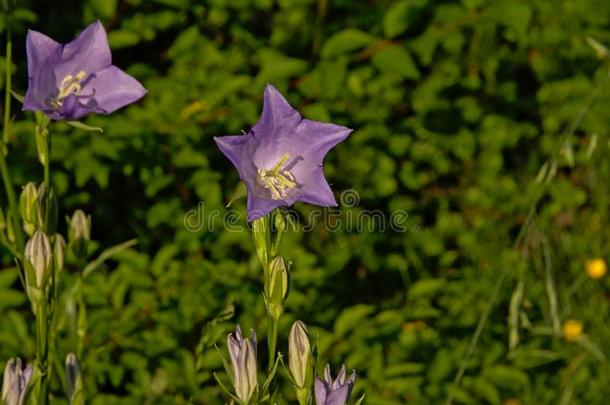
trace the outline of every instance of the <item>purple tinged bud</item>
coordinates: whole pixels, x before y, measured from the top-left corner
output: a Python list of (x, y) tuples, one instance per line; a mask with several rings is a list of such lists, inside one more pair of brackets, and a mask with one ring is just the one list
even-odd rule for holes
[(346, 404), (355, 382), (356, 374), (354, 370), (346, 381), (346, 372), (345, 367), (343, 364), (334, 382), (330, 373), (330, 366), (327, 364), (324, 371), (324, 377), (322, 380), (317, 376), (314, 385), (314, 390), (316, 402), (316, 405), (344, 405)]
[(256, 358), (257, 354), (256, 343), (256, 335), (253, 329), (250, 333), (251, 337), (248, 339), (243, 336), (241, 329), (238, 325), (234, 334), (229, 334), (227, 340), (228, 349), (231, 361), (231, 368), (233, 375), (233, 381), (236, 394), (239, 399), (245, 403), (249, 402), (258, 386), (257, 375), (257, 367)]
[(323, 160), (328, 151), (346, 138), (353, 130), (342, 126), (303, 119), (297, 110), (293, 108), (274, 86), (268, 84), (265, 89), (263, 110), (259, 122), (244, 135), (216, 137), (215, 140), (219, 148), (236, 168), (241, 179), (245, 183), (247, 190), (248, 221), (253, 221), (264, 216), (277, 207), (293, 205), (297, 200), (320, 206), (337, 206), (336, 201), (323, 173)]
[(36, 231), (31, 239), (26, 243), (25, 252), (26, 265), (30, 265), (33, 270), (37, 288), (43, 288), (50, 274), (52, 259), (52, 249), (48, 238), (42, 231)]
[(27, 385), (32, 375), (32, 369), (29, 365), (23, 369), (20, 357), (9, 360), (6, 366), (3, 379), (2, 394), (2, 399), (6, 405), (20, 405), (24, 404)]
[(83, 394), (83, 384), (81, 371), (79, 362), (77, 358), (73, 353), (69, 353), (66, 357), (65, 362), (65, 374), (68, 387), (68, 399), (70, 405), (80, 404), (84, 403)]

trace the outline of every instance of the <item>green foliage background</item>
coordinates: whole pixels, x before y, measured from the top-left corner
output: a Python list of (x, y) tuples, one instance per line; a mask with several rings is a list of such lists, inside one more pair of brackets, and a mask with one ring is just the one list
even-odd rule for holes
[[(93, 235), (102, 248), (136, 237), (139, 243), (87, 279), (88, 327), (82, 360), (91, 404), (144, 404), (223, 403), (211, 372), (223, 369), (214, 345), (224, 348), (226, 335), (236, 322), (264, 337), (265, 321), (260, 270), (247, 232), (227, 232), (218, 217), (213, 230), (190, 231), (184, 227), (184, 215), (203, 201), (205, 213), (223, 208), (239, 177), (215, 146), (213, 136), (238, 133), (257, 122), (265, 83), (273, 83), (305, 117), (353, 127), (353, 135), (328, 155), (324, 169), (338, 196), (350, 188), (360, 193), (357, 207), (342, 207), (339, 219), (366, 210), (409, 213), (407, 232), (326, 230), (320, 223), (309, 233), (288, 233), (281, 252), (293, 262), (292, 284), (279, 345), (285, 351), (288, 325), (301, 318), (319, 338), (319, 355), (337, 367), (343, 362), (358, 372), (354, 398), (365, 392), (370, 405), (443, 403), (450, 394), (456, 404), (605, 404), (610, 396), (609, 279), (589, 280), (584, 269), (587, 258), (608, 257), (610, 230), (608, 211), (610, 96), (607, 59), (598, 57), (586, 37), (610, 45), (610, 3), (597, 0), (398, 0), (359, 1), (349, 0), (138, 0), (18, 1), (20, 22), (15, 38), (15, 88), (26, 90), (25, 32), (31, 27), (65, 43), (87, 24), (99, 18), (108, 29), (115, 63), (142, 81), (150, 92), (142, 102), (112, 115), (90, 117), (86, 123), (104, 128), (104, 134), (86, 133), (64, 125), (54, 125), (52, 177), (61, 201), (61, 217), (80, 207), (93, 216)], [(33, 320), (7, 251), (0, 279), (0, 352), (3, 361), (13, 356), (34, 357)], [(33, 136), (33, 116), (19, 111), (17, 104), (9, 163), (17, 185), (41, 178)], [(584, 335), (578, 343), (564, 340), (560, 326), (569, 318), (584, 324)], [(491, 312), (469, 361), (462, 362), (479, 320), (488, 307)], [(76, 315), (68, 314), (61, 325), (67, 336)], [(461, 365), (466, 366), (460, 385), (452, 384)], [(295, 208), (305, 217), (313, 208), (299, 203)], [(65, 338), (61, 348), (67, 354), (74, 342)], [(495, 303), (489, 300), (501, 280)], [(243, 201), (232, 207), (245, 214)]]

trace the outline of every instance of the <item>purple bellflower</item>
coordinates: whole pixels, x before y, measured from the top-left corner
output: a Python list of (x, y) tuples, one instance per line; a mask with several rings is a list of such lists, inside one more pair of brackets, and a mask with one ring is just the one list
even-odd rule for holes
[(215, 141), (220, 149), (234, 165), (248, 192), (247, 203), (249, 221), (255, 220), (267, 214), (277, 207), (293, 205), (297, 200), (320, 206), (336, 206), (336, 200), (324, 176), (322, 164), (324, 157), (328, 151), (347, 137), (353, 130), (342, 126), (303, 119), (299, 113), (291, 106), (275, 87), (267, 85), (264, 94), (264, 104), (262, 114), (257, 124), (245, 135), (216, 137)]
[(27, 35), (26, 43), (29, 83), (23, 105), (24, 111), (42, 111), (53, 120), (76, 120), (90, 113), (108, 114), (143, 97), (146, 91), (138, 81), (112, 64), (106, 31), (99, 20), (86, 28), (72, 41), (67, 44), (61, 44), (41, 33), (30, 30)]
[(317, 405), (345, 405), (348, 399), (355, 382), (356, 374), (354, 370), (346, 381), (346, 370), (343, 364), (337, 377), (333, 382), (330, 372), (330, 366), (327, 364), (324, 370), (324, 379), (316, 378), (314, 386), (315, 399)]
[(244, 403), (248, 403), (251, 399), (258, 385), (257, 376), (257, 366), (256, 359), (257, 355), (256, 342), (256, 335), (253, 329), (250, 333), (252, 335), (249, 339), (243, 336), (241, 329), (238, 325), (234, 334), (229, 334), (227, 338), (227, 343), (231, 361), (231, 368), (233, 375), (233, 381), (236, 394), (239, 399)]

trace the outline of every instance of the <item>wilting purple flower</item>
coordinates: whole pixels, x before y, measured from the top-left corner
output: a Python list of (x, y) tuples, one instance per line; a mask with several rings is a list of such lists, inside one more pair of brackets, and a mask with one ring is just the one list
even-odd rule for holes
[(27, 385), (32, 375), (32, 367), (28, 365), (24, 369), (20, 358), (15, 358), (8, 361), (4, 373), (2, 391), (2, 399), (5, 404), (10, 405), (22, 405), (24, 402)]
[(322, 164), (324, 157), (328, 151), (347, 137), (352, 130), (342, 126), (303, 119), (297, 110), (291, 107), (278, 90), (271, 85), (267, 85), (264, 95), (264, 105), (262, 114), (257, 124), (245, 135), (216, 137), (215, 141), (220, 149), (232, 162), (246, 185), (248, 193), (248, 220), (252, 221), (265, 215), (277, 207), (293, 205), (297, 200), (321, 206), (333, 206), (337, 205), (332, 192), (324, 176)]
[(234, 334), (229, 334), (227, 340), (228, 349), (231, 360), (231, 367), (234, 379), (234, 386), (237, 397), (245, 403), (248, 403), (257, 387), (256, 340), (256, 335), (253, 329), (250, 333), (251, 335), (250, 339), (244, 338), (240, 326), (238, 325)]
[(90, 25), (68, 44), (61, 44), (41, 33), (30, 30), (27, 35), (26, 43), (29, 83), (22, 110), (33, 111), (42, 111), (51, 118), (57, 120), (73, 120), (78, 119), (90, 113), (108, 114), (141, 98), (147, 92), (138, 81), (112, 64), (110, 51), (105, 30), (101, 23), (98, 21)]
[(322, 380), (318, 377), (316, 377), (314, 387), (316, 403), (318, 405), (345, 405), (348, 399), (355, 382), (356, 374), (354, 370), (348, 380), (345, 379), (346, 375), (345, 365), (343, 365), (336, 379), (333, 382), (330, 372), (330, 366), (327, 364), (324, 371), (324, 379)]

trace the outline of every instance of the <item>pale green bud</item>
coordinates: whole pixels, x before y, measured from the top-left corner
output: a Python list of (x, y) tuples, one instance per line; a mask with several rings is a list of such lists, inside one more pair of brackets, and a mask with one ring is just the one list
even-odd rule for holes
[(64, 266), (65, 254), (65, 247), (66, 243), (65, 240), (61, 234), (55, 234), (54, 242), (53, 247), (53, 256), (55, 268), (58, 273), (62, 271)]
[(31, 239), (27, 243), (25, 247), (25, 252), (26, 266), (30, 265), (38, 288), (43, 288), (50, 274), (52, 259), (52, 250), (49, 240), (45, 234), (40, 231), (36, 231)]
[(313, 364), (311, 356), (311, 347), (308, 336), (306, 325), (300, 321), (295, 321), (292, 326), (289, 335), (289, 368), (297, 388), (302, 388), (311, 386), (313, 379)]
[(24, 229), (29, 236), (32, 236), (36, 229), (39, 202), (38, 197), (39, 197), (37, 188), (35, 183), (29, 181), (23, 189), (21, 194), (19, 203), (21, 216), (23, 221), (23, 225)]
[(86, 254), (86, 250), (87, 242), (90, 241), (91, 229), (91, 218), (85, 214), (82, 210), (78, 209), (69, 220), (68, 241), (73, 246), (74, 250), (77, 255), (82, 255)]
[(269, 225), (269, 220), (267, 216), (264, 216), (260, 218), (255, 220), (251, 222), (252, 228), (252, 235), (258, 258), (262, 265), (266, 271), (268, 263), (269, 255)]
[(276, 257), (270, 264), (267, 280), (265, 280), (265, 293), (268, 312), (275, 318), (278, 320), (283, 310), (283, 302), (288, 292), (288, 286), (289, 264), (283, 257)]

